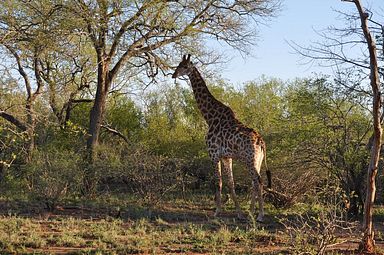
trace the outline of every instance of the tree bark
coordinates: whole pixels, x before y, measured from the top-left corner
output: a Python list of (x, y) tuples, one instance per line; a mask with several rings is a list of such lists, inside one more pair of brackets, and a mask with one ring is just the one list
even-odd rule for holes
[(368, 169), (366, 198), (364, 208), (364, 215), (363, 230), (364, 234), (359, 249), (361, 253), (375, 253), (375, 246), (373, 226), (372, 218), (373, 212), (373, 207), (375, 199), (376, 188), (375, 179), (377, 172), (380, 156), (381, 141), (382, 137), (381, 116), (381, 101), (380, 80), (378, 67), (376, 43), (370, 31), (368, 24), (368, 20), (369, 14), (364, 11), (360, 0), (345, 0), (343, 1), (353, 2), (358, 10), (361, 22), (361, 26), (366, 40), (369, 53), (370, 65), (370, 81), (373, 97), (372, 111), (373, 117), (373, 140), (371, 150), (371, 157)]
[(100, 47), (96, 49), (98, 57), (98, 65), (97, 88), (93, 106), (90, 112), (90, 122), (89, 126), (87, 143), (88, 153), (88, 159), (87, 159), (89, 167), (86, 168), (84, 180), (84, 194), (88, 196), (93, 196), (96, 190), (98, 180), (97, 179), (96, 174), (92, 168), (92, 164), (97, 157), (97, 147), (99, 144), (99, 138), (101, 127), (104, 117), (105, 109), (107, 98), (108, 93), (111, 82), (109, 71), (109, 59), (104, 52), (106, 47), (104, 42)]
[(99, 67), (98, 74), (97, 89), (95, 98), (93, 106), (91, 110), (90, 114), (89, 137), (87, 142), (87, 146), (90, 151), (91, 159), (95, 158), (94, 157), (95, 149), (99, 143), (99, 137), (101, 126), (104, 116), (105, 107), (107, 98), (107, 95), (109, 88), (108, 68), (106, 64), (101, 63)]
[(28, 98), (26, 106), (27, 118), (27, 133), (28, 137), (27, 150), (26, 149), (27, 153), (26, 159), (27, 163), (32, 161), (32, 154), (35, 147), (35, 128), (36, 124), (33, 109), (33, 105), (34, 101), (29, 98)]

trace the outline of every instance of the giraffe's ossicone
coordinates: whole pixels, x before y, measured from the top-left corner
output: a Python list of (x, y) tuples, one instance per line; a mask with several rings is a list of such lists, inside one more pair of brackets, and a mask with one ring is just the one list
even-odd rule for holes
[[(218, 215), (221, 211), (222, 173), (222, 168), (228, 176), (230, 192), (236, 208), (239, 217), (242, 217), (240, 206), (236, 197), (232, 168), (232, 159), (238, 159), (245, 164), (250, 174), (252, 182), (252, 189), (251, 212), (254, 213), (255, 207), (256, 197), (258, 198), (259, 208), (258, 221), (263, 221), (264, 211), (262, 193), (263, 186), (261, 181), (260, 172), (263, 159), (265, 159), (266, 151), (265, 143), (261, 136), (254, 130), (246, 126), (239, 121), (232, 110), (214, 97), (208, 89), (204, 80), (198, 70), (190, 60), (190, 55), (187, 57), (184, 55), (182, 60), (171, 77), (176, 78), (180, 76), (188, 75), (198, 107), (208, 125), (208, 131), (206, 136), (206, 140), (209, 155), (215, 166), (216, 186), (217, 187), (215, 196), (216, 204), (216, 210), (215, 215)], [(268, 172), (268, 187), (271, 186), (270, 172)]]

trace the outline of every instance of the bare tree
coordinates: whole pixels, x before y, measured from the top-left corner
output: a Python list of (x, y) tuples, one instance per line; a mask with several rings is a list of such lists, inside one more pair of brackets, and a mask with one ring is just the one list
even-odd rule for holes
[[(381, 86), (380, 75), (383, 75), (383, 69), (379, 67), (380, 60), (377, 55), (378, 48), (375, 41), (375, 37), (383, 37), (383, 25), (373, 20), (371, 12), (363, 8), (360, 0), (342, 0), (342, 1), (354, 3), (358, 11), (358, 15), (353, 15), (342, 13), (350, 25), (346, 28), (342, 29), (332, 28), (320, 34), (326, 39), (326, 43), (318, 43), (308, 48), (293, 44), (293, 48), (300, 54), (308, 59), (318, 61), (325, 65), (335, 68), (338, 77), (346, 76), (349, 78), (353, 77), (353, 82), (349, 79), (348, 84), (342, 81), (346, 79), (336, 79), (342, 87), (346, 88), (347, 93), (353, 92), (359, 94), (363, 94), (372, 100), (372, 104), (370, 108), (373, 122), (373, 134), (367, 146), (370, 150), (370, 159), (367, 177), (366, 196), (364, 206), (364, 236), (360, 248), (361, 252), (374, 252), (374, 236), (372, 220), (372, 213), (376, 190), (375, 179), (378, 167), (381, 145), (382, 129), (381, 125), (383, 121), (381, 95)], [(353, 48), (360, 45), (361, 52), (356, 53)], [(369, 86), (364, 82), (369, 79)]]
[(365, 252), (374, 253), (374, 235), (372, 218), (373, 212), (373, 206), (375, 198), (376, 187), (375, 180), (377, 173), (380, 156), (382, 133), (381, 121), (382, 115), (381, 109), (382, 105), (381, 89), (381, 85), (379, 73), (378, 61), (376, 43), (370, 31), (368, 23), (369, 14), (363, 7), (360, 0), (342, 0), (345, 1), (354, 3), (358, 11), (361, 23), (361, 28), (364, 34), (369, 53), (370, 78), (370, 82), (372, 93), (372, 97), (373, 105), (372, 103), (373, 126), (373, 138), (371, 150), (371, 157), (368, 169), (367, 189), (364, 210), (364, 222), (363, 226), (364, 234), (360, 248), (360, 252)]

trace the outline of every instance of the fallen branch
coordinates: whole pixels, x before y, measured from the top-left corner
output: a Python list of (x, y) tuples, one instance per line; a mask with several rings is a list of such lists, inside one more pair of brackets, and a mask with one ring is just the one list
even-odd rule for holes
[(117, 130), (105, 125), (101, 125), (101, 127), (105, 129), (107, 131), (121, 138), (128, 144), (130, 144), (130, 143), (127, 137), (123, 134)]

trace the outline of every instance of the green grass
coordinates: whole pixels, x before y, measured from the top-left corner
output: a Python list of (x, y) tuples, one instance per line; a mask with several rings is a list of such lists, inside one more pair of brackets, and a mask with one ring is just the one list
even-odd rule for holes
[(2, 226), (1, 247), (2, 252), (17, 253), (48, 250), (49, 247), (64, 247), (85, 252), (91, 250), (103, 252), (132, 253), (166, 253), (170, 252), (221, 253), (228, 249), (235, 250), (242, 250), (244, 245), (250, 248), (259, 240), (245, 230), (232, 229), (223, 223), (218, 230), (204, 224), (187, 223), (183, 224), (170, 224), (160, 219), (153, 221), (143, 219), (133, 222), (127, 223), (119, 219), (110, 221), (102, 220), (88, 221), (70, 218), (64, 221), (55, 219), (44, 221), (34, 220), (15, 217), (1, 217), (0, 224)]
[[(294, 254), (288, 233), (279, 222), (280, 218), (287, 217), (296, 213), (302, 213), (304, 206), (297, 209), (277, 210), (267, 205), (266, 210), (267, 215), (265, 224), (256, 223), (250, 218), (246, 221), (240, 221), (236, 219), (236, 214), (231, 204), (225, 206), (226, 212), (221, 218), (213, 218), (214, 206), (211, 196), (191, 196), (187, 199), (181, 199), (171, 198), (156, 207), (146, 208), (139, 202), (132, 200), (109, 199), (102, 201), (74, 201), (68, 202), (71, 206), (57, 211), (52, 214), (43, 212), (26, 214), (0, 215), (0, 254), (53, 254), (57, 253), (66, 254), (181, 254), (187, 253), (200, 254)], [(242, 199), (242, 206), (245, 212), (248, 205), (247, 199)], [(14, 212), (25, 212), (25, 208), (13, 208)], [(378, 238), (382, 239), (381, 230), (377, 230)], [(300, 238), (307, 238), (304, 232)], [(308, 246), (308, 251), (316, 249)], [(115, 217), (118, 210), (120, 217)], [(308, 211), (313, 213), (313, 209)], [(379, 210), (379, 215), (383, 212)]]

